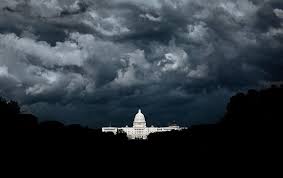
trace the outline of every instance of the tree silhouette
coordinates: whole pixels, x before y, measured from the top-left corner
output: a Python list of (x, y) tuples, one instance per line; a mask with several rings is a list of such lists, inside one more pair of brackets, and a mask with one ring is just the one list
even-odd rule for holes
[(4, 116), (2, 117), (6, 116), (15, 115), (20, 113), (20, 108), (17, 102), (13, 101), (8, 101), (1, 97), (0, 98), (0, 112), (1, 116)]
[(282, 126), (283, 86), (278, 87), (274, 86), (258, 91), (254, 90), (250, 90), (246, 93), (239, 93), (231, 97), (227, 105), (227, 109), (222, 119), (217, 124), (204, 125), (195, 125), (185, 130), (157, 133), (153, 133), (148, 136), (148, 140), (128, 140), (126, 133), (120, 131), (115, 135), (112, 133), (104, 133), (99, 129), (92, 129), (78, 125), (66, 125), (57, 121), (46, 121), (39, 123), (36, 117), (30, 114), (23, 114), (17, 102), (6, 100), (0, 97), (0, 123), (1, 131), (5, 131), (7, 136), (15, 135), (11, 140), (15, 143), (24, 143), (20, 145), (33, 145), (37, 144), (42, 145), (41, 149), (63, 147), (67, 149), (76, 148), (77, 150), (84, 149), (84, 152), (92, 153), (94, 149), (99, 149), (99, 153), (112, 153), (115, 149), (122, 148), (124, 153), (134, 151), (145, 152), (157, 155), (165, 155), (159, 150), (166, 151), (166, 154), (172, 154), (180, 156), (193, 155), (197, 157), (201, 155), (220, 155), (251, 152), (257, 150), (263, 154), (268, 151), (274, 153), (279, 144), (282, 139)]

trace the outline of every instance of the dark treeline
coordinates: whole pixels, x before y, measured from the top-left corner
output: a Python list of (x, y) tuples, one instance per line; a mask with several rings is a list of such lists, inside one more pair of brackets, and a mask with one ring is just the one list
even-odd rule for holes
[(275, 154), (281, 153), (282, 146), (279, 140), (282, 140), (283, 131), (282, 127), (283, 113), (283, 85), (279, 86), (273, 86), (270, 88), (259, 91), (254, 90), (250, 90), (246, 93), (239, 93), (231, 97), (223, 117), (218, 123), (207, 125), (196, 125), (186, 130), (180, 132), (176, 131), (165, 133), (156, 133), (149, 136), (149, 142), (159, 145), (178, 145), (179, 148), (192, 151), (193, 153), (224, 154), (237, 156), (239, 154), (258, 154), (258, 156), (265, 156), (271, 154)]
[[(30, 114), (21, 113), (21, 110), (17, 102), (0, 99), (0, 125), (2, 142), (9, 146), (11, 142), (16, 150), (40, 150), (42, 149), (60, 151), (66, 152), (68, 150), (76, 151), (83, 150), (84, 154), (93, 153), (97, 154), (104, 153), (112, 153), (121, 149), (129, 154), (134, 150), (141, 150), (148, 154), (154, 154), (186, 156), (225, 154), (232, 155), (239, 153), (255, 153), (260, 152), (260, 154), (278, 153), (282, 139), (283, 99), (283, 86), (278, 87), (274, 86), (260, 91), (250, 90), (246, 93), (239, 93), (232, 97), (228, 103), (226, 112), (223, 117), (218, 123), (207, 125), (195, 125), (186, 130), (150, 134), (147, 141), (129, 141), (124, 133), (120, 133), (116, 135), (109, 133), (102, 133), (100, 129), (92, 129), (78, 125), (65, 125), (57, 121), (49, 121), (39, 122), (37, 118)], [(94, 151), (95, 150), (100, 150), (100, 152)]]

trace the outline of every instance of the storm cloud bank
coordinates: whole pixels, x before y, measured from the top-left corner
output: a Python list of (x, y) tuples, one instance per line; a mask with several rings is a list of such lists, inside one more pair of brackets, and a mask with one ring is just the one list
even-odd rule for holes
[(231, 94), (237, 91), (252, 87), (258, 87), (270, 81), (281, 81), (283, 77), (283, 2), (279, 0), (151, 0), (144, 1), (131, 0), (2, 0), (0, 4), (0, 95), (20, 101), (27, 111), (31, 111), (40, 117), (46, 119), (55, 119), (71, 123), (80, 123), (92, 126), (100, 126), (110, 122), (121, 125), (129, 124), (138, 106), (143, 108), (147, 118), (154, 124), (165, 124), (171, 120), (175, 120), (180, 123), (195, 123), (212, 122), (218, 119), (224, 112), (226, 103)]

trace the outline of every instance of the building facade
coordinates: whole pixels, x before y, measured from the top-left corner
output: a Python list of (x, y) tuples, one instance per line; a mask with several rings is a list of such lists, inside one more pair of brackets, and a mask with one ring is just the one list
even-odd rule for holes
[(145, 118), (140, 109), (139, 109), (137, 114), (136, 114), (134, 118), (133, 127), (127, 127), (129, 126), (123, 127), (119, 127), (121, 128), (115, 127), (104, 127), (102, 128), (102, 132), (113, 132), (111, 133), (117, 134), (118, 131), (122, 131), (126, 133), (128, 138), (131, 139), (147, 139), (147, 137), (150, 133), (161, 132), (165, 132), (175, 130), (181, 130), (186, 128), (182, 127), (182, 128), (176, 125), (174, 125), (166, 127), (156, 127), (152, 126), (147, 128)]

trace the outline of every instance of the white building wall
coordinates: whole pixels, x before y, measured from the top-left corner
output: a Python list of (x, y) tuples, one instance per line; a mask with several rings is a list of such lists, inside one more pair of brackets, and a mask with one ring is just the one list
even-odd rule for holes
[(116, 127), (104, 127), (102, 128), (102, 132), (111, 132), (115, 134), (117, 134), (118, 129), (119, 130), (123, 130), (127, 135), (129, 139), (147, 139), (147, 136), (151, 133), (162, 132), (166, 132), (174, 130), (181, 130), (185, 128), (181, 128), (178, 126), (172, 126), (170, 127), (147, 127), (143, 128), (125, 127), (118, 128)]
[(135, 117), (133, 127), (127, 127), (129, 126), (119, 128), (117, 127), (104, 127), (102, 128), (102, 132), (111, 132), (115, 134), (117, 134), (118, 130), (123, 130), (127, 135), (129, 139), (147, 139), (147, 136), (151, 133), (161, 132), (165, 132), (175, 130), (180, 130), (185, 129), (187, 128), (182, 128), (178, 126), (160, 127), (156, 127), (150, 126), (152, 127), (146, 127), (146, 122), (144, 116), (141, 112), (141, 110), (139, 110)]
[(102, 132), (111, 132), (115, 134), (117, 134), (117, 132), (118, 128), (114, 127), (103, 127), (102, 130)]

